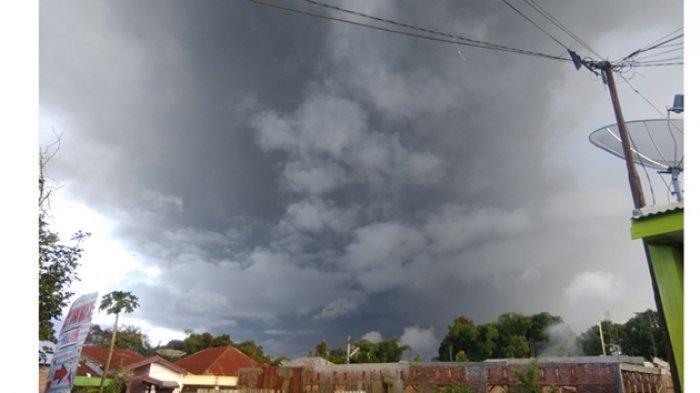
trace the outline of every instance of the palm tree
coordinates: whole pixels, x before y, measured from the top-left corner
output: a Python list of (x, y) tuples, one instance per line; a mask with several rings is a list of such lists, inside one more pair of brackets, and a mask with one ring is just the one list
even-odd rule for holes
[(105, 377), (110, 365), (115, 343), (118, 325), (119, 314), (123, 312), (127, 313), (131, 313), (139, 306), (138, 297), (129, 292), (119, 291), (114, 291), (103, 296), (99, 308), (102, 311), (106, 311), (110, 314), (115, 314), (115, 320), (107, 360), (103, 370), (100, 383), (99, 392), (103, 393)]

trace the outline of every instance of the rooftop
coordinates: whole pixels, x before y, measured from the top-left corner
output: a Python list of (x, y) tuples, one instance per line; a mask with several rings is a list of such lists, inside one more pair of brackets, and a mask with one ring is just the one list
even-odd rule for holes
[(233, 346), (222, 346), (224, 347), (208, 348), (178, 360), (176, 364), (193, 374), (204, 375), (235, 376), (240, 368), (259, 365), (255, 361), (250, 358)]

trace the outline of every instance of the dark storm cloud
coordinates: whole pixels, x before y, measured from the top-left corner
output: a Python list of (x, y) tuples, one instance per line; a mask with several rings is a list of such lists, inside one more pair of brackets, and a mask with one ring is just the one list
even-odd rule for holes
[[(632, 269), (632, 288), (626, 294), (637, 299), (613, 304), (628, 312), (649, 303), (644, 267), (637, 266), (641, 251), (627, 239), (628, 200), (624, 187), (586, 189), (577, 183), (575, 170), (549, 167), (547, 159), (557, 141), (571, 136), (572, 116), (586, 117), (588, 108), (578, 108), (573, 114), (554, 111), (562, 105), (559, 89), (571, 85), (571, 66), (534, 58), (426, 42), (291, 15), (242, 1), (150, 2), (43, 1), (41, 5), (41, 109), (46, 123), (58, 118), (66, 125), (63, 155), (52, 170), (55, 177), (69, 184), (73, 196), (119, 221), (119, 236), (148, 264), (160, 266), (159, 282), (135, 287), (144, 304), (139, 314), (153, 323), (175, 329), (198, 327), (229, 333), (237, 339), (252, 337), (274, 351), (298, 355), (322, 337), (338, 345), (344, 336), (378, 332), (385, 337), (402, 336), (427, 357), (451, 318), (461, 313), (483, 321), (509, 310), (556, 312), (582, 328), (598, 310), (578, 296), (590, 280)], [(437, 3), (347, 2), (349, 8), (514, 46), (560, 54), (564, 51), (497, 2)], [(681, 20), (677, 12), (649, 2), (633, 16), (617, 2), (606, 14), (582, 4), (550, 4), (555, 15), (567, 15), (575, 31), (593, 41), (612, 24), (636, 26), (657, 22), (670, 29)], [(580, 101), (603, 93), (582, 75), (578, 75)], [(623, 261), (611, 269), (609, 260)]]

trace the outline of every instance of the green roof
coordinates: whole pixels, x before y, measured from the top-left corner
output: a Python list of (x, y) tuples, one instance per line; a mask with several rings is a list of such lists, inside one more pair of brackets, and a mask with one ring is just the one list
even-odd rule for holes
[[(74, 381), (74, 386), (79, 387), (99, 387), (101, 377), (97, 377), (77, 376)], [(112, 379), (106, 377), (105, 382), (105, 386), (108, 386), (112, 383)]]

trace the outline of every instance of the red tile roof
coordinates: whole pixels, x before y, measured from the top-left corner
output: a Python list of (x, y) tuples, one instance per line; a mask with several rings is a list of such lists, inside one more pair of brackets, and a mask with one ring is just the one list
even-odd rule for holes
[(250, 358), (233, 346), (223, 346), (225, 347), (208, 348), (181, 359), (176, 362), (177, 365), (185, 369), (192, 374), (205, 375), (232, 376), (236, 376), (239, 369), (243, 367), (254, 366), (258, 365), (255, 361)]
[[(110, 370), (113, 370), (117, 368), (124, 368), (134, 363), (141, 362), (147, 358), (132, 351), (124, 349), (116, 349), (115, 347), (110, 363)], [(106, 362), (109, 350), (110, 349), (106, 347), (88, 346), (84, 346), (81, 353), (81, 357), (89, 359), (91, 362), (95, 363), (101, 367), (103, 367)], [(81, 375), (79, 371), (77, 375)]]

